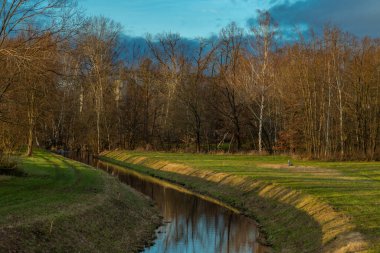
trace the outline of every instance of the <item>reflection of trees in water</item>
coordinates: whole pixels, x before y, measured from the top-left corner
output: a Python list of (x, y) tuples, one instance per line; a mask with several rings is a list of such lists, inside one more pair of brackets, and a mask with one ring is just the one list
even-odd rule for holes
[(150, 182), (127, 173), (123, 170), (111, 167), (103, 163), (99, 163), (98, 166), (112, 174), (117, 175), (120, 179), (139, 191), (151, 197), (157, 204), (160, 209), (165, 220), (170, 221), (163, 229), (163, 233), (159, 234), (154, 246), (144, 252), (224, 252), (228, 253), (237, 252), (246, 252), (265, 253), (265, 248), (260, 246), (256, 241), (257, 234), (256, 225), (253, 221), (243, 216), (236, 214), (225, 208), (188, 194)]
[(172, 222), (165, 227), (165, 233), (161, 242), (158, 240), (156, 245), (152, 247), (150, 252), (250, 252), (254, 252), (256, 236), (255, 224), (250, 220), (232, 213), (226, 209), (200, 199), (197, 197), (159, 186), (150, 184), (143, 185), (143, 192), (152, 192), (151, 189), (154, 188), (154, 198), (166, 219)]

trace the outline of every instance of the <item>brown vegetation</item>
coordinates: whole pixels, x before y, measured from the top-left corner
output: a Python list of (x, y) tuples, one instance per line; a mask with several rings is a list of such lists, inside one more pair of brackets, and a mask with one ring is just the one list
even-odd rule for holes
[[(119, 24), (102, 17), (75, 19), (68, 15), (60, 22), (52, 22), (63, 8), (68, 11), (68, 3), (58, 3), (29, 17), (27, 5), (20, 9), (28, 17), (18, 21), (19, 15), (13, 17), (13, 24), (26, 29), (14, 30), (11, 37), (4, 33), (0, 34), (1, 87), (0, 92), (0, 120), (1, 149), (4, 153), (26, 144), (31, 155), (33, 145), (99, 152), (106, 149), (124, 148), (131, 149), (137, 148), (207, 152), (227, 151), (231, 152), (255, 150), (260, 153), (292, 153), (320, 159), (379, 159), (380, 79), (380, 45), (377, 39), (357, 38), (334, 27), (326, 27), (323, 34), (318, 35), (311, 33), (305, 38), (301, 35), (294, 42), (286, 44), (280, 41), (277, 26), (266, 12), (259, 13), (258, 23), (247, 31), (232, 24), (223, 29), (218, 38), (188, 41), (175, 34), (162, 34), (148, 37), (145, 45), (120, 43), (121, 28)], [(50, 20), (49, 27), (32, 26), (38, 17)], [(10, 33), (13, 26), (5, 22), (3, 30)], [(34, 1), (19, 1), (28, 4)]]

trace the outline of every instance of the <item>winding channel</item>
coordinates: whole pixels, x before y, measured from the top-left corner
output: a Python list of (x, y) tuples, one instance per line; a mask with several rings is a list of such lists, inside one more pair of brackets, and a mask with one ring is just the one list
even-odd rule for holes
[(255, 221), (242, 215), (236, 210), (214, 199), (201, 195), (193, 193), (183, 188), (159, 179), (136, 172), (136, 171), (97, 160), (91, 156), (75, 157), (67, 157), (80, 161), (107, 172), (117, 177), (123, 182), (138, 191), (151, 198), (156, 204), (159, 209), (164, 220), (163, 224), (156, 232), (156, 238), (153, 245), (144, 249), (143, 253), (246, 253), (268, 253), (272, 252), (270, 248), (259, 243), (259, 230)]

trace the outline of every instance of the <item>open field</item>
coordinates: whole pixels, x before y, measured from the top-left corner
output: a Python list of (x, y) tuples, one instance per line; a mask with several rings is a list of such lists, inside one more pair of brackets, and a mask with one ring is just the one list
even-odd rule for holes
[[(294, 167), (287, 167), (288, 157), (276, 156), (222, 155), (177, 154), (171, 153), (116, 151), (104, 154), (108, 160), (131, 166), (136, 169), (186, 185), (190, 188), (208, 193), (241, 208), (252, 208), (256, 206), (247, 204), (246, 195), (258, 196), (274, 201), (278, 204), (289, 204), (301, 212), (295, 215), (297, 211), (293, 210), (295, 219), (287, 222), (300, 231), (292, 231), (286, 228), (280, 228), (278, 224), (286, 225), (286, 220), (282, 224), (281, 218), (273, 217), (278, 222), (277, 227), (268, 220), (268, 215), (286, 216), (286, 213), (277, 213), (285, 209), (278, 209), (276, 213), (272, 212), (266, 214), (256, 210), (248, 210), (246, 214), (255, 216), (264, 227), (269, 239), (278, 250), (286, 246), (284, 241), (292, 238), (300, 243), (311, 239), (308, 252), (321, 250), (327, 252), (335, 247), (344, 250), (343, 244), (349, 242), (359, 245), (364, 241), (368, 243), (368, 247), (358, 247), (357, 250), (369, 247), (372, 252), (380, 252), (380, 163), (368, 162), (333, 162), (293, 161)], [(242, 184), (235, 183), (243, 190), (242, 194), (233, 193), (234, 188), (227, 188), (234, 183), (226, 183), (229, 174), (245, 180)], [(205, 181), (217, 183), (219, 192), (215, 192), (194, 180), (195, 176)], [(306, 216), (302, 224), (302, 213), (306, 212), (316, 223), (309, 221), (309, 225), (305, 229)], [(248, 190), (243, 189), (248, 182), (259, 185)], [(228, 189), (229, 193), (223, 193), (223, 189)], [(156, 170), (145, 170), (150, 167)], [(214, 172), (212, 176), (208, 175), (209, 172)], [(169, 163), (158, 162), (167, 160)], [(306, 203), (301, 205), (301, 199)], [(214, 177), (221, 177), (220, 181)], [(298, 247), (296, 241), (294, 247)]]
[(126, 252), (135, 252), (149, 242), (160, 220), (149, 200), (121, 183), (116, 179), (103, 172), (82, 164), (47, 152), (37, 151), (32, 158), (20, 157), (18, 168), (27, 174), (21, 177), (0, 176), (0, 252)]

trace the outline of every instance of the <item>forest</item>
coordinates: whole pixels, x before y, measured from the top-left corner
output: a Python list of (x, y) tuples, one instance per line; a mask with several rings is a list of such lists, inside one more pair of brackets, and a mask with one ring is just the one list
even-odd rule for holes
[(190, 40), (175, 33), (148, 34), (145, 39), (127, 40), (121, 25), (105, 17), (86, 17), (68, 0), (43, 1), (3, 0), (0, 9), (0, 117), (0, 152), (4, 155), (23, 148), (30, 157), (34, 147), (82, 151), (97, 153), (105, 150), (124, 149), (195, 152), (199, 153), (240, 152), (263, 154), (291, 154), (314, 159), (339, 160), (380, 160), (380, 39), (355, 36), (333, 25), (327, 25), (318, 31), (297, 31), (289, 38), (267, 11), (259, 12), (256, 22), (249, 27), (240, 27), (234, 22), (217, 32), (218, 36)]

